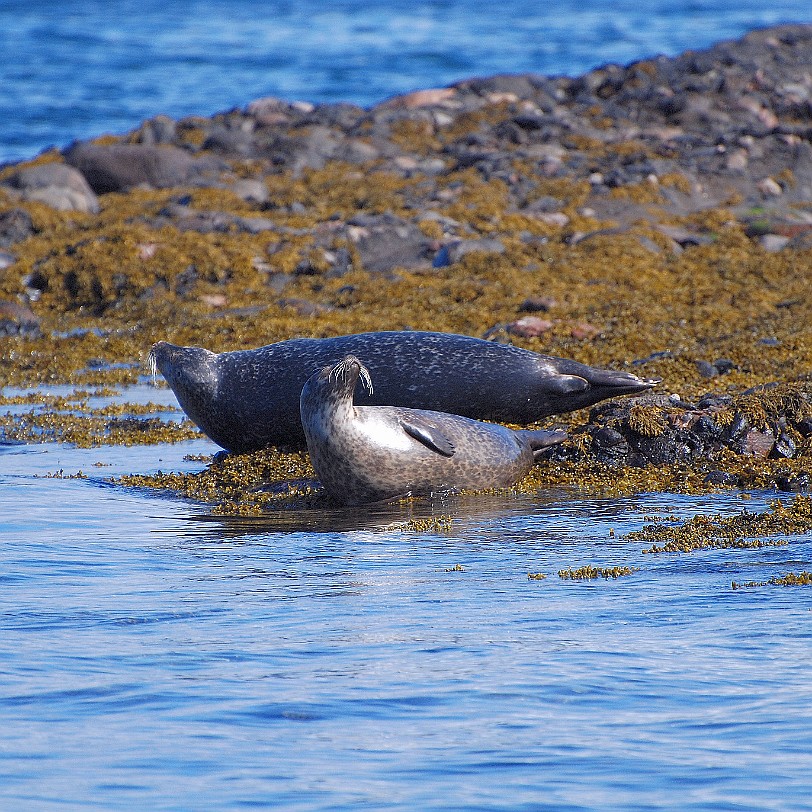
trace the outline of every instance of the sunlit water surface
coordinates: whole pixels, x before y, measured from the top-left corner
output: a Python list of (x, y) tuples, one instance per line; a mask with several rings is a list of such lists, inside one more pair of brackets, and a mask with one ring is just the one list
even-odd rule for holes
[[(557, 492), (530, 497), (450, 499), (414, 508), (412, 516), (451, 515), (452, 530), (428, 533), (403, 530), (408, 508), (277, 514), (258, 520), (215, 520), (199, 505), (110, 485), (106, 479), (127, 472), (199, 469), (182, 457), (216, 450), (204, 439), (171, 446), (80, 450), (57, 444), (0, 446), (0, 809), (381, 809), (391, 810), (684, 809), (732, 810), (811, 809), (812, 729), (812, 590), (775, 586), (732, 591), (731, 581), (759, 580), (812, 567), (812, 536), (792, 538), (787, 547), (651, 556), (620, 536), (643, 525), (645, 516), (762, 510), (775, 493), (589, 499)], [(559, 579), (557, 570), (585, 565), (641, 567), (640, 572), (615, 580), (576, 582)], [(44, 478), (59, 471), (88, 473), (89, 479)], [(151, 389), (149, 399), (172, 396)], [(128, 399), (146, 398), (143, 386)]]

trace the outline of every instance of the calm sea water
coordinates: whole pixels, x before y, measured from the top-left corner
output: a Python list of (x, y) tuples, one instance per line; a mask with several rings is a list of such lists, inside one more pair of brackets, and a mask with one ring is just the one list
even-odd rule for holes
[[(812, 589), (776, 587), (732, 591), (732, 583), (812, 568), (812, 536), (793, 538), (787, 548), (650, 556), (620, 535), (643, 525), (643, 516), (764, 509), (774, 493), (683, 498), (664, 494), (604, 501), (555, 492), (529, 497), (451, 500), (421, 509), (455, 517), (451, 531), (419, 533), (391, 526), (408, 518), (401, 512), (308, 512), (237, 521), (211, 519), (199, 506), (110, 486), (105, 479), (125, 472), (197, 469), (183, 455), (212, 452), (215, 446), (203, 439), (172, 447), (76, 449), (59, 444), (0, 447), (0, 810), (100, 809), (481, 810), (795, 810), (812, 809)], [(639, 566), (641, 571), (616, 581), (574, 582), (559, 579), (557, 570), (586, 564)], [(59, 471), (89, 473), (89, 480), (45, 478)], [(528, 581), (529, 573), (546, 572), (547, 580)], [(154, 389), (129, 395), (156, 400)]]
[(471, 76), (505, 72), (530, 72), (576, 75), (607, 61), (624, 63), (661, 53), (671, 54), (739, 36), (755, 27), (784, 22), (811, 22), (812, 11), (807, 0), (650, 0), (562, 0), (554, 4), (517, 0), (495, 6), (476, 0), (269, 0), (107, 0), (2, 0), (0, 12), (0, 162), (29, 157), (47, 147), (108, 132), (126, 132), (153, 115), (212, 114), (266, 95), (313, 101), (350, 101), (368, 106), (398, 92), (440, 85)]

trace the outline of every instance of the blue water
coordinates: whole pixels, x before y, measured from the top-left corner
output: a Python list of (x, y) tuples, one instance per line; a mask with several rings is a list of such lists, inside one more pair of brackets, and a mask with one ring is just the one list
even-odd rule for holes
[(399, 92), (442, 85), (475, 75), (511, 72), (576, 75), (605, 62), (624, 63), (662, 53), (670, 55), (738, 36), (755, 27), (784, 22), (812, 22), (812, 9), (806, 0), (691, 0), (676, 3), (672, 0), (562, 0), (554, 4), (520, 0), (495, 6), (476, 0), (278, 0), (107, 0), (2, 0), (0, 14), (0, 162), (30, 157), (47, 147), (108, 132), (122, 133), (160, 112), (174, 117), (212, 114), (266, 95), (311, 101), (350, 101), (367, 106)]
[[(0, 447), (0, 810), (164, 810), (272, 808), (291, 810), (634, 810), (812, 810), (812, 589), (775, 586), (732, 591), (731, 584), (812, 568), (812, 535), (795, 537), (787, 547), (651, 556), (620, 535), (643, 525), (644, 516), (763, 510), (774, 494), (689, 496), (656, 495), (612, 500), (549, 492), (534, 497), (453, 499), (418, 509), (418, 515), (449, 514), (455, 519), (449, 532), (404, 531), (405, 509), (364, 513), (308, 511), (253, 520), (214, 520), (200, 506), (109, 485), (105, 479), (126, 472), (198, 469), (184, 455), (210, 453), (215, 446), (203, 439), (172, 446), (78, 449), (56, 444)], [(558, 578), (558, 569), (585, 565), (641, 567), (641, 571), (616, 581), (572, 582)], [(172, 398), (154, 390), (131, 393), (130, 400)], [(90, 474), (86, 480), (44, 477), (59, 471)], [(546, 572), (547, 580), (528, 581), (529, 572)]]

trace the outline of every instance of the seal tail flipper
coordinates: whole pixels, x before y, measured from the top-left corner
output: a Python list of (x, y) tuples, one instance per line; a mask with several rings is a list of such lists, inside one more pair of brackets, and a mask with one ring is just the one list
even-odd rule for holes
[(651, 378), (647, 379), (641, 378), (629, 372), (606, 369), (592, 369), (588, 377), (588, 381), (591, 388), (605, 391), (607, 397), (616, 394), (631, 394), (649, 389), (662, 382), (662, 378)]
[(410, 416), (408, 420), (404, 418), (400, 418), (400, 425), (407, 434), (430, 449), (446, 457), (451, 457), (456, 452), (453, 444), (440, 429), (428, 422), (416, 416)]
[(559, 430), (547, 430), (539, 429), (535, 430), (525, 429), (515, 431), (516, 435), (521, 439), (527, 442), (532, 450), (536, 460), (540, 459), (542, 451), (547, 448), (560, 443), (566, 439), (568, 435), (565, 431)]

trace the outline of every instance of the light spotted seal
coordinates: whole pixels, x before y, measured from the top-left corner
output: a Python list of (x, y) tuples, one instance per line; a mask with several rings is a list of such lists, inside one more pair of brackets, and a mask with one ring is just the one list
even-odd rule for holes
[(453, 490), (477, 490), (512, 486), (529, 471), (541, 449), (560, 442), (567, 436), (563, 431), (518, 430), (441, 412), (389, 406), (354, 406), (354, 392), (359, 376), (371, 395), (374, 388), (369, 372), (357, 357), (350, 355), (312, 375), (304, 385), (300, 398), (300, 412), (308, 449), (317, 476), (333, 502), (348, 506), (366, 504), (408, 495), (422, 495)]
[(642, 379), (628, 372), (594, 368), (572, 361), (468, 336), (420, 331), (385, 331), (326, 338), (295, 338), (255, 349), (216, 354), (202, 348), (177, 346), (163, 341), (153, 345), (149, 358), (153, 371), (160, 370), (187, 415), (215, 442), (231, 452), (246, 452), (272, 445), (304, 449), (305, 439), (299, 415), (299, 397), (304, 384), (313, 372), (351, 353), (363, 359), (375, 380), (375, 395), (358, 393), (359, 405), (391, 405), (433, 410), (506, 423), (527, 424), (547, 416), (577, 410), (612, 396), (632, 394), (653, 387), (660, 379)]

